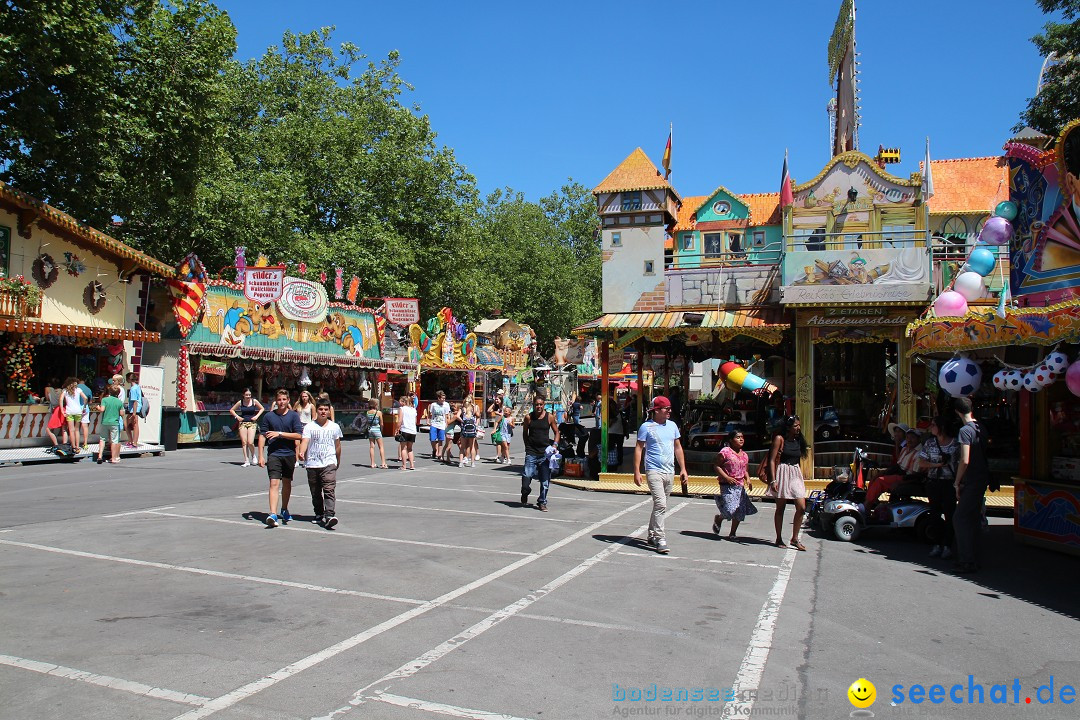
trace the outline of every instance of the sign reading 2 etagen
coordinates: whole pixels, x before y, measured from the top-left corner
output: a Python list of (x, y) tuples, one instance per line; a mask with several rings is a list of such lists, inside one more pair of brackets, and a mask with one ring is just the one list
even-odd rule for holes
[(330, 305), (325, 289), (322, 285), (297, 278), (286, 277), (283, 292), (278, 302), (278, 308), (282, 316), (288, 319), (300, 322), (318, 322), (324, 320)]
[(244, 275), (244, 297), (256, 303), (265, 304), (277, 301), (282, 297), (284, 285), (286, 266), (271, 266), (246, 268)]

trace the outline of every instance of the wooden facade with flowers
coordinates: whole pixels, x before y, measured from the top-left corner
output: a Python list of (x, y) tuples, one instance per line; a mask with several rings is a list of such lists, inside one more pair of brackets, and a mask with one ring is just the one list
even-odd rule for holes
[[(145, 329), (147, 289), (151, 276), (171, 277), (175, 271), (170, 266), (72, 218), (65, 213), (6, 184), (0, 183), (0, 356), (5, 372), (0, 381), (0, 394), (6, 403), (0, 405), (0, 449), (45, 447), (48, 443), (44, 430), (51, 407), (46, 387), (56, 387), (68, 377), (76, 377), (98, 394), (110, 375), (139, 370), (142, 343), (160, 341), (160, 334)], [(91, 433), (96, 433), (98, 417), (91, 412)]]

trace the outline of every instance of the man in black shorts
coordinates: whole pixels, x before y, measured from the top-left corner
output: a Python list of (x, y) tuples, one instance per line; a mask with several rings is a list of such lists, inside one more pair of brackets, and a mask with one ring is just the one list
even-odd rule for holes
[[(291, 488), (296, 462), (296, 441), (302, 440), (303, 426), (299, 414), (291, 408), (289, 392), (282, 387), (276, 391), (274, 410), (261, 415), (259, 426), (259, 465), (267, 469), (269, 480), (269, 505), (270, 513), (264, 521), (271, 528), (292, 519), (287, 507), (291, 494)], [(280, 516), (277, 510), (280, 484)], [(269, 453), (263, 453), (268, 440)]]

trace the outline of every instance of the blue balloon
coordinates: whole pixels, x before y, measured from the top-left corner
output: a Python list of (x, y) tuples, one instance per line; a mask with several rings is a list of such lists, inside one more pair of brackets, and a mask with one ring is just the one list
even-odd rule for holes
[(970, 270), (984, 277), (988, 276), (994, 270), (996, 263), (996, 256), (994, 252), (984, 247), (976, 247), (969, 256), (967, 261), (967, 265)]
[(1017, 206), (1010, 201), (1003, 201), (998, 204), (995, 209), (994, 214), (995, 215), (1011, 222), (1017, 217), (1018, 211)]

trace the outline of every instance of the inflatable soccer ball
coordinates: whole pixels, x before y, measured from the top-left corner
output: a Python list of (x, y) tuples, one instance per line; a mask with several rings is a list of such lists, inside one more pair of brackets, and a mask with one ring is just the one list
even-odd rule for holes
[(982, 372), (979, 365), (966, 357), (952, 358), (943, 364), (939, 374), (939, 386), (953, 397), (963, 397), (972, 395), (979, 388), (982, 378)]
[(1043, 385), (1039, 383), (1033, 370), (1023, 374), (1023, 388), (1030, 392), (1039, 392), (1043, 387)]
[(1064, 353), (1058, 352), (1052, 352), (1044, 360), (1044, 364), (1056, 375), (1060, 375), (1064, 373), (1070, 364), (1068, 358)]
[(1004, 384), (1006, 390), (1017, 391), (1023, 388), (1023, 374), (1019, 371), (1011, 370), (1005, 372)]
[(1006, 376), (1009, 371), (1003, 370), (994, 374), (992, 380), (994, 387), (999, 390), (1004, 391), (1008, 389), (1006, 382)]

